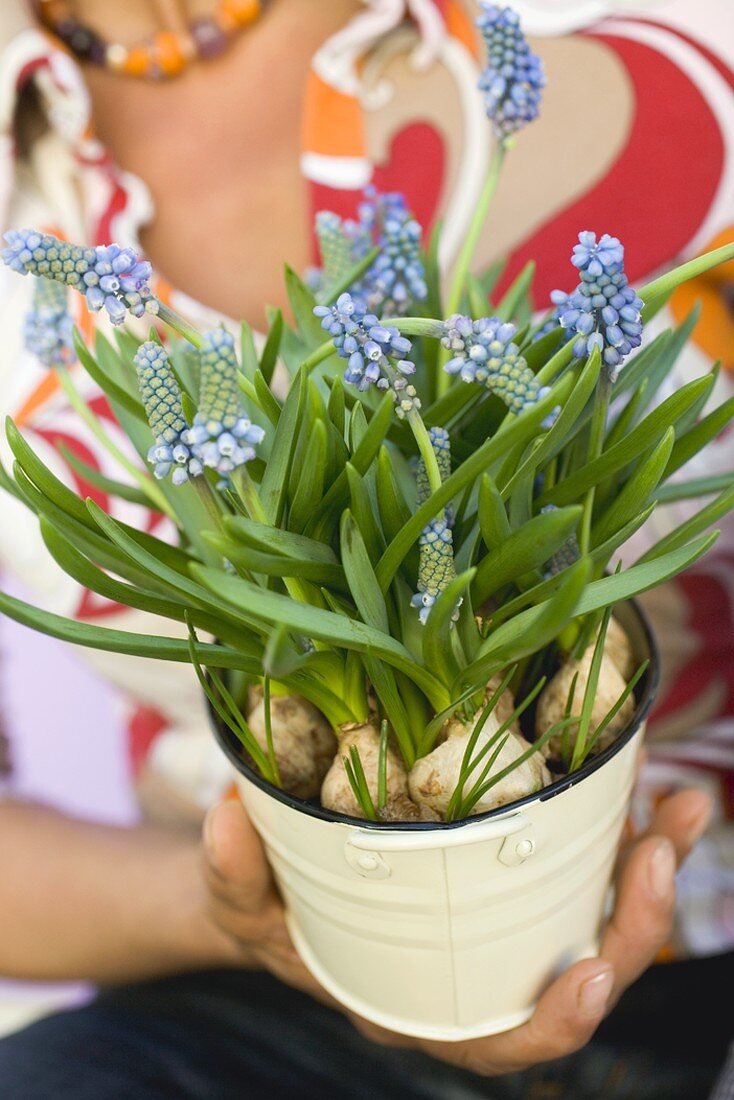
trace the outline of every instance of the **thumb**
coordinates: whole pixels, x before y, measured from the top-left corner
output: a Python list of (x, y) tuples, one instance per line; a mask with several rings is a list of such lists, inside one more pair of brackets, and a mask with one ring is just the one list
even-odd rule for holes
[(207, 877), (210, 888), (218, 899), (245, 912), (258, 913), (272, 898), (274, 887), (272, 877), (260, 839), (241, 803), (236, 799), (228, 799), (210, 809), (204, 822), (204, 847)]

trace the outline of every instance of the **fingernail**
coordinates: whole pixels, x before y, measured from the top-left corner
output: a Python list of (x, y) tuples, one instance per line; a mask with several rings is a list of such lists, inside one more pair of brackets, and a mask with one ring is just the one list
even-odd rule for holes
[(666, 839), (659, 842), (650, 858), (648, 871), (650, 888), (653, 894), (660, 899), (666, 898), (670, 893), (676, 867), (675, 860), (675, 851), (670, 841)]
[(582, 984), (579, 991), (579, 1008), (582, 1014), (589, 1017), (598, 1017), (603, 1013), (612, 990), (613, 980), (613, 973), (612, 969), (607, 969)]

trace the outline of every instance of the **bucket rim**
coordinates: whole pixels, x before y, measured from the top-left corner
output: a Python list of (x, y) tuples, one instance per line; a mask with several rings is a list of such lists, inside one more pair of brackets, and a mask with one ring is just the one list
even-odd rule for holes
[(532, 804), (545, 802), (562, 794), (601, 769), (631, 741), (647, 718), (652, 708), (660, 681), (660, 653), (650, 622), (636, 599), (630, 598), (619, 602), (618, 607), (628, 608), (636, 621), (650, 663), (638, 685), (639, 694), (635, 694), (637, 705), (629, 723), (616, 739), (600, 753), (587, 761), (582, 768), (572, 774), (560, 777), (542, 790), (477, 815), (453, 822), (376, 822), (328, 810), (276, 788), (253, 770), (241, 756), (241, 745), (234, 734), (224, 726), (207, 699), (206, 703), (211, 725), (216, 739), (235, 770), (249, 782), (275, 800), (295, 811), (319, 820), (380, 832), (446, 832), (461, 829), (520, 810)]

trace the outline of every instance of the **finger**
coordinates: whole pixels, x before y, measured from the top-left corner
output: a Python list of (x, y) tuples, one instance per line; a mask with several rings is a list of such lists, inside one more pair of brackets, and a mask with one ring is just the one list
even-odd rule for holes
[(674, 846), (679, 866), (705, 831), (711, 819), (712, 802), (706, 791), (691, 788), (679, 791), (664, 800), (657, 809), (646, 836), (664, 836), (670, 839)]
[(634, 847), (619, 878), (615, 908), (604, 932), (600, 955), (614, 967), (616, 976), (613, 1000), (652, 963), (658, 952), (670, 938), (675, 904), (675, 891), (676, 849), (670, 838), (665, 836), (651, 836), (639, 841)]
[(257, 914), (270, 905), (275, 895), (273, 880), (261, 842), (241, 803), (235, 799), (229, 799), (212, 808), (207, 815), (204, 828), (205, 871), (209, 888), (217, 900), (236, 909), (243, 914)]
[(614, 973), (611, 965), (599, 959), (589, 959), (577, 963), (562, 974), (543, 994), (532, 1017), (527, 1023), (501, 1034), (464, 1043), (440, 1044), (428, 1043), (425, 1047), (429, 1052), (482, 1075), (497, 1075), (520, 1070), (534, 1064), (558, 1058), (574, 1052), (586, 1044), (603, 1018), (614, 983)]

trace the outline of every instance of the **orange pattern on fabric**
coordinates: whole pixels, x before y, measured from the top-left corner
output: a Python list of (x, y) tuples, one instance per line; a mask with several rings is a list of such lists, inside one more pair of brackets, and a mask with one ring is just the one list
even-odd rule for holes
[(479, 61), (481, 53), (478, 34), (463, 5), (455, 0), (450, 0), (446, 7), (445, 14), (445, 22), (447, 30), (451, 36), (461, 42), (475, 59)]
[[(690, 339), (713, 360), (720, 360), (727, 371), (734, 372), (734, 259), (713, 269), (677, 288), (670, 301), (670, 309), (677, 323), (681, 323), (698, 301), (701, 305), (701, 317)], [(734, 242), (734, 226), (730, 226), (715, 237), (702, 251), (708, 251)]]
[(348, 157), (364, 157), (366, 145), (363, 116), (361, 106), (355, 97), (340, 92), (324, 81), (313, 70), (307, 77), (301, 146), (303, 151), (327, 156)]

